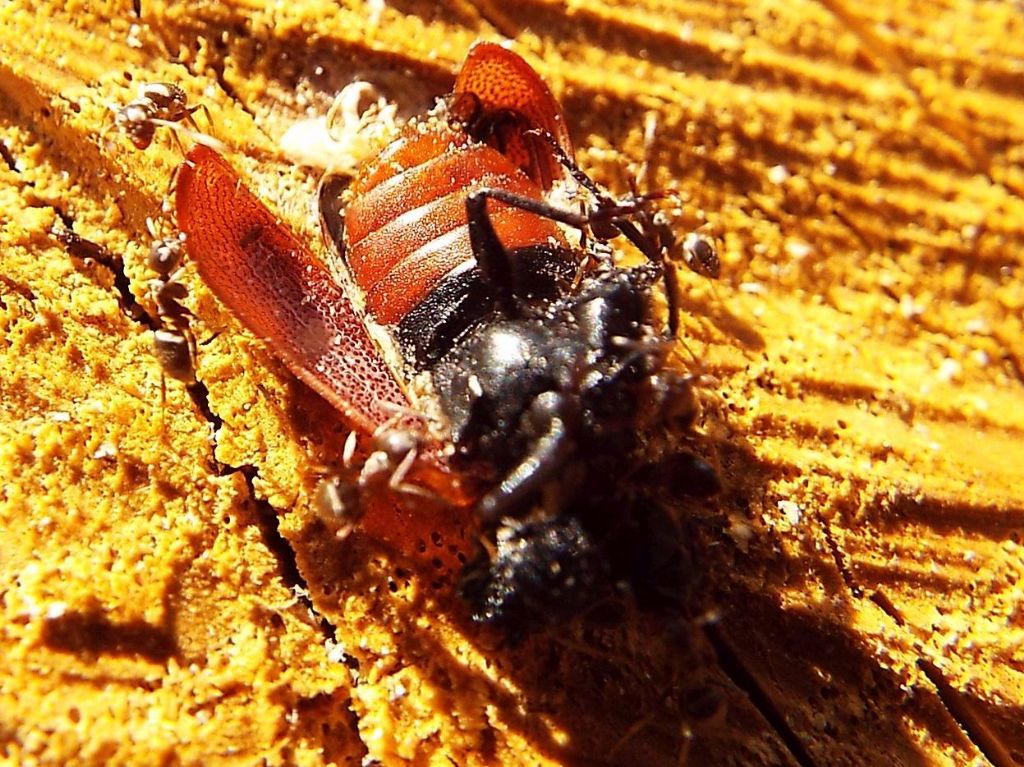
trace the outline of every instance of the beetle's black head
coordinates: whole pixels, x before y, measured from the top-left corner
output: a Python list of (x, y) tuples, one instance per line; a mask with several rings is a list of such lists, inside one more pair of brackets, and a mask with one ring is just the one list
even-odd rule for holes
[[(584, 491), (556, 516), (521, 521), (506, 518), (497, 527), (493, 557), (482, 551), (464, 570), (460, 591), (475, 621), (500, 626), (514, 643), (533, 629), (569, 619), (603, 603), (606, 608), (627, 604), (679, 618), (687, 613), (698, 575), (690, 560), (684, 534), (679, 521), (659, 503), (646, 494), (617, 493), (612, 490), (596, 496)], [(622, 610), (611, 610), (610, 615), (622, 614)]]
[(460, 589), (463, 597), (469, 603), (474, 621), (499, 624), (519, 633), (533, 626), (571, 617), (590, 604), (606, 579), (606, 572), (600, 552), (578, 518), (564, 515), (553, 518), (522, 523), (509, 519), (497, 529), (493, 559), (484, 552), (466, 567)]

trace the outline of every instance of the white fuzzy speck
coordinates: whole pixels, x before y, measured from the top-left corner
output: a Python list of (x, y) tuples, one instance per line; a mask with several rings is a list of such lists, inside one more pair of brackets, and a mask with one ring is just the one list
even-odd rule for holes
[(784, 500), (779, 500), (776, 506), (782, 511), (790, 525), (796, 526), (802, 521), (802, 510), (798, 504), (792, 501)]
[(772, 183), (778, 185), (783, 183), (789, 179), (791, 175), (785, 165), (778, 164), (772, 167), (768, 171), (768, 180)]
[(143, 47), (143, 44), (139, 36), (141, 32), (141, 27), (137, 24), (131, 24), (126, 37), (126, 43), (129, 48), (139, 49)]
[(937, 376), (940, 381), (948, 383), (961, 376), (962, 370), (962, 365), (956, 360), (947, 357), (943, 360), (938, 369)]
[(785, 251), (790, 258), (797, 260), (803, 259), (810, 255), (813, 251), (813, 247), (809, 244), (801, 240), (795, 239), (789, 239), (785, 245)]
[(104, 441), (97, 448), (92, 455), (93, 458), (98, 460), (113, 457), (117, 455), (117, 449), (115, 445), (108, 441)]
[(919, 304), (915, 301), (914, 297), (909, 294), (904, 294), (900, 299), (900, 312), (904, 318), (909, 319), (919, 316), (923, 313), (924, 309), (923, 305)]

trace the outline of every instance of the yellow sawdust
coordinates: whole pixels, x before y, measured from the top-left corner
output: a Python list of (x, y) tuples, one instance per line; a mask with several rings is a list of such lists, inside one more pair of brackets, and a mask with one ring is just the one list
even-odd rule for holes
[[(582, 165), (618, 192), (646, 153), (653, 187), (674, 187), (687, 199), (680, 230), (704, 224), (720, 239), (724, 277), (714, 286), (685, 274), (685, 339), (705, 379), (703, 432), (726, 489), (701, 515), (705, 599), (721, 616), (707, 631), (706, 672), (728, 702), (724, 715), (695, 729), (692, 763), (792, 764), (793, 739), (815, 763), (967, 763), (1024, 753), (1020, 538), (1024, 523), (1024, 322), (1023, 19), (1013, 3), (753, 4), (706, 2), (465, 3), (143, 3), (139, 19), (130, 3), (11, 3), (0, 9), (0, 294), (0, 566), (3, 576), (0, 754), (11, 763), (356, 764), (367, 755), (388, 764), (567, 764), (580, 755), (633, 764), (674, 764), (681, 746), (683, 691), (642, 677), (666, 669), (660, 632), (626, 642), (627, 656), (590, 657), (576, 633), (510, 650), (462, 625), (449, 597), (369, 542), (353, 550), (331, 539), (308, 511), (309, 494), (345, 428), (215, 301), (189, 269), (184, 277), (200, 349), (197, 372), (220, 424), (214, 444), (210, 421), (176, 381), (162, 404), (149, 327), (125, 315), (112, 271), (69, 254), (49, 233), (63, 215), (80, 234), (122, 258), (132, 297), (152, 313), (146, 217), (171, 225), (163, 204), (179, 153), (165, 135), (140, 153), (112, 129), (111, 107), (133, 99), (138, 82), (174, 81), (207, 106), (237, 168), (317, 248), (310, 204), (318, 173), (288, 163), (277, 143), (290, 124), (325, 111), (334, 92), (356, 75), (377, 83), (410, 115), (431, 104), (475, 38), (512, 35), (564, 103)], [(737, 664), (757, 683), (793, 738), (747, 696)], [(310, 592), (296, 596), (281, 565), (283, 543)]]

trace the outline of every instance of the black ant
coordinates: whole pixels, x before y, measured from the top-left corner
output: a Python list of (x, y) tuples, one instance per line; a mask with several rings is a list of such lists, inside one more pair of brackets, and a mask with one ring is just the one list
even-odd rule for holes
[(154, 354), (162, 368), (161, 401), (165, 400), (164, 374), (190, 384), (194, 379), (195, 340), (188, 325), (191, 314), (182, 302), (187, 297), (187, 290), (180, 280), (182, 260), (184, 256), (184, 235), (157, 238), (155, 227), (151, 220), (147, 220), (147, 228), (154, 238), (147, 261), (149, 266), (158, 276), (149, 282), (157, 309), (155, 319), (135, 303), (125, 278), (122, 259), (102, 246), (84, 238), (68, 228), (54, 228), (53, 235), (75, 258), (90, 259), (107, 267), (114, 273), (123, 306), (128, 314), (153, 328), (154, 338), (153, 344)]
[[(150, 284), (157, 310), (158, 327), (154, 330), (154, 353), (161, 366), (163, 374), (190, 384), (194, 379), (195, 340), (189, 326), (191, 314), (182, 302), (187, 296), (187, 289), (180, 280), (182, 269), (181, 263), (184, 256), (184, 236), (180, 234), (158, 238), (155, 227), (151, 220), (147, 219), (147, 227), (154, 238), (147, 261), (148, 265), (158, 276)], [(165, 396), (165, 385), (162, 377), (161, 388), (162, 402)]]
[(169, 83), (145, 83), (140, 86), (138, 97), (116, 111), (115, 125), (125, 132), (137, 149), (144, 150), (152, 143), (157, 127), (161, 125), (173, 126), (191, 116), (199, 107), (189, 107), (185, 93), (180, 87)]
[[(220, 143), (200, 132), (191, 115), (201, 109), (206, 116), (208, 123), (212, 121), (205, 105), (189, 106), (184, 90), (173, 83), (158, 82), (141, 84), (137, 98), (116, 110), (115, 115), (115, 125), (127, 135), (137, 149), (145, 150), (153, 141), (157, 127), (167, 127), (176, 131), (183, 131), (197, 141), (219, 147)], [(184, 154), (176, 133), (171, 134)], [(182, 127), (181, 123), (187, 124), (191, 130)]]
[(395, 412), (394, 416), (375, 430), (371, 440), (372, 452), (357, 460), (357, 432), (350, 432), (343, 448), (341, 471), (326, 476), (318, 482), (314, 498), (314, 509), (323, 520), (338, 527), (337, 535), (340, 540), (348, 535), (365, 513), (365, 505), (361, 497), (364, 492), (384, 486), (393, 492), (424, 498), (434, 498), (433, 494), (423, 488), (405, 481), (421, 447), (421, 435), (409, 428), (398, 425), (411, 414), (403, 410)]
[[(563, 213), (546, 204), (529, 207), (537, 212), (569, 225), (579, 227), (586, 238), (587, 232), (599, 242), (606, 242), (622, 234), (653, 263), (671, 263), (680, 257), (685, 265), (694, 273), (710, 279), (718, 279), (721, 271), (720, 261), (713, 240), (701, 232), (690, 232), (680, 242), (663, 211), (652, 211), (652, 205), (656, 201), (677, 196), (670, 189), (641, 193), (636, 189), (636, 180), (631, 180), (631, 194), (617, 200), (602, 189), (567, 155), (554, 136), (542, 129), (526, 130), (527, 135), (535, 136), (547, 144), (556, 158), (578, 184), (594, 197), (594, 205), (589, 212), (578, 215)], [(668, 305), (668, 336), (678, 340), (679, 307), (681, 299), (681, 287), (673, 269), (665, 268), (663, 274)], [(645, 162), (642, 174), (647, 175)]]
[(357, 434), (352, 430), (346, 439), (343, 451), (341, 472), (328, 475), (320, 480), (315, 490), (313, 507), (318, 516), (330, 525), (337, 526), (337, 537), (344, 540), (362, 517), (364, 509), (360, 499), (359, 470), (355, 463), (355, 457), (357, 445)]

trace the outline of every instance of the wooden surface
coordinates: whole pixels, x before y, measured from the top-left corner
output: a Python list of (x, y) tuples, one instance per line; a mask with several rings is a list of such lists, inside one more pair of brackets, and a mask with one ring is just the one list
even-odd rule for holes
[[(424, 1), (263, 3), (15, 3), (0, 6), (0, 564), (1, 582), (0, 759), (12, 764), (542, 764), (915, 765), (1024, 764), (1024, 621), (1021, 610), (1024, 435), (1024, 11), (1014, 2), (785, 3), (685, 2)], [(693, 528), (704, 622), (682, 665), (678, 635), (642, 617), (620, 630), (575, 626), (512, 648), (465, 625), (453, 600), (382, 548), (337, 544), (310, 516), (308, 496), (345, 430), (326, 405), (294, 381), (186, 270), (204, 402), (170, 380), (164, 404), (149, 330), (131, 304), (152, 313), (146, 217), (171, 224), (162, 206), (179, 153), (165, 136), (140, 153), (112, 128), (111, 108), (133, 99), (138, 82), (175, 81), (210, 109), (213, 133), (230, 145), (233, 163), (294, 228), (317, 244), (311, 202), (319, 171), (288, 159), (281, 140), (297, 124), (325, 113), (336, 91), (357, 76), (376, 84), (404, 115), (417, 113), (446, 91), (470, 43), (512, 36), (564, 104), (583, 167), (618, 192), (647, 151), (651, 186), (679, 188), (689, 199), (679, 230), (703, 224), (720, 240), (724, 276), (715, 286), (684, 273), (686, 343), (705, 379), (701, 445), (721, 470), (725, 491), (713, 504), (677, 504)], [(60, 220), (113, 256), (106, 266), (71, 254), (49, 233)], [(725, 697), (725, 710), (707, 720), (697, 715), (707, 688)]]

